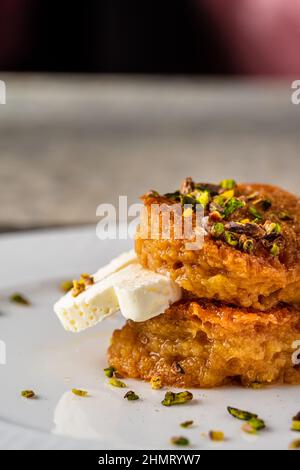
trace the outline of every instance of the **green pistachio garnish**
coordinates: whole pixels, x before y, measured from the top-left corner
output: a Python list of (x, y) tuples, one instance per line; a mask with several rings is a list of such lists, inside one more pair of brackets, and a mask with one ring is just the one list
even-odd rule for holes
[(21, 392), (21, 396), (27, 399), (31, 399), (36, 398), (36, 395), (34, 391), (32, 390), (25, 390)]
[(173, 437), (171, 438), (171, 442), (173, 445), (182, 446), (186, 446), (190, 443), (188, 439), (182, 436), (176, 436), (178, 437)]
[(28, 306), (30, 305), (30, 301), (23, 295), (19, 293), (15, 293), (10, 296), (10, 301), (21, 305)]
[(129, 401), (139, 400), (139, 396), (133, 391), (128, 391), (124, 396), (124, 398), (128, 400)]
[(211, 232), (214, 237), (219, 238), (224, 232), (225, 231), (224, 226), (222, 223), (218, 222), (212, 226), (212, 228)]
[(257, 434), (257, 431), (247, 422), (246, 422), (241, 426), (241, 430), (249, 434)]
[(277, 257), (279, 255), (280, 251), (280, 250), (279, 246), (275, 243), (273, 243), (271, 248), (270, 252), (272, 256)]
[(62, 281), (60, 285), (60, 290), (66, 293), (70, 291), (73, 287), (73, 281), (67, 280), (66, 281)]
[(231, 179), (224, 179), (226, 180), (222, 180), (220, 183), (221, 188), (227, 190), (233, 189), (236, 185), (236, 184), (235, 180)]
[(225, 206), (226, 199), (221, 195), (218, 195), (214, 197), (211, 205), (211, 207), (214, 211), (218, 206), (221, 208)]
[(265, 199), (261, 201), (261, 206), (264, 211), (267, 211), (272, 206), (272, 202), (268, 199)]
[(237, 246), (238, 242), (238, 240), (234, 237), (235, 236), (228, 231), (225, 231), (224, 234), (225, 240), (228, 245), (233, 246)]
[(187, 391), (176, 393), (169, 391), (165, 393), (165, 397), (162, 403), (165, 406), (170, 406), (182, 404), (186, 403), (194, 398), (191, 392)]
[(295, 420), (293, 419), (291, 427), (291, 430), (294, 431), (300, 432), (300, 420)]
[(162, 381), (160, 377), (158, 376), (153, 376), (150, 381), (151, 387), (152, 389), (157, 390), (162, 388)]
[(248, 421), (253, 418), (257, 418), (258, 417), (257, 415), (247, 411), (242, 410), (232, 407), (227, 407), (229, 414), (236, 418), (240, 420)]
[(86, 287), (94, 284), (94, 280), (93, 277), (86, 273), (82, 273), (80, 279), (78, 280), (73, 280), (73, 284), (72, 295), (73, 297), (77, 297), (78, 295), (84, 291), (85, 291)]
[(209, 436), (211, 440), (216, 441), (223, 441), (224, 439), (224, 433), (221, 431), (209, 431)]
[(105, 372), (106, 377), (110, 378), (114, 376), (114, 374), (116, 371), (116, 369), (112, 366), (110, 366), (104, 369), (104, 374)]
[(193, 193), (192, 193), (195, 198), (197, 203), (201, 205), (202, 205), (205, 209), (208, 204), (210, 200), (210, 193), (207, 190), (203, 191), (196, 191)]
[(125, 388), (128, 386), (125, 383), (118, 379), (114, 377), (112, 377), (111, 379), (110, 377), (109, 384), (111, 385), (118, 388)]
[(252, 252), (254, 248), (254, 241), (252, 239), (248, 239), (244, 241), (242, 247), (243, 247), (243, 251), (247, 252), (248, 253)]
[(254, 417), (250, 419), (247, 424), (252, 427), (255, 431), (257, 431), (261, 430), (265, 428), (265, 424), (263, 420), (259, 418)]
[(292, 441), (289, 446), (289, 449), (293, 450), (298, 449), (300, 448), (300, 439), (299, 439)]
[(210, 212), (209, 216), (210, 220), (214, 221), (215, 222), (220, 221), (222, 220), (222, 216), (220, 212), (216, 210), (212, 210), (214, 211)]
[(262, 216), (258, 210), (253, 206), (250, 206), (248, 210), (251, 215), (258, 221), (261, 221), (262, 220)]
[(73, 394), (80, 397), (86, 397), (88, 396), (88, 392), (80, 389), (77, 389), (73, 388), (72, 391)]
[(259, 382), (255, 381), (257, 382), (253, 382), (248, 386), (251, 388), (255, 389), (259, 389), (263, 388), (264, 385), (260, 382)]
[(197, 204), (197, 200), (193, 197), (189, 195), (186, 195), (180, 194), (180, 201), (182, 205), (182, 206), (187, 205), (189, 205), (193, 207)]
[(281, 232), (281, 228), (280, 224), (268, 221), (266, 221), (263, 226), (268, 236), (269, 235), (279, 235)]
[(224, 210), (223, 215), (225, 219), (227, 218), (236, 211), (241, 208), (244, 207), (245, 203), (242, 201), (234, 197), (233, 197), (227, 201)]
[(293, 216), (288, 213), (284, 211), (281, 211), (277, 214), (279, 219), (285, 221), (292, 221), (294, 220)]
[(183, 428), (188, 428), (194, 424), (194, 421), (193, 420), (190, 420), (183, 422), (179, 425)]
[(164, 197), (171, 200), (175, 202), (180, 202), (180, 192), (178, 191), (176, 191), (172, 193), (168, 193), (164, 194)]

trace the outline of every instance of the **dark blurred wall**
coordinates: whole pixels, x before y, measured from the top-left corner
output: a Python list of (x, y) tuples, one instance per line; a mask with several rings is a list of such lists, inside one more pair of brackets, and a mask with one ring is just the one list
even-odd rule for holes
[(150, 73), (179, 74), (226, 73), (228, 69), (228, 63), (209, 16), (193, 0), (140, 1), (136, 0), (91, 0), (83, 2), (63, 2), (44, 0), (0, 0), (1, 15), (0, 22), (0, 69), (5, 70), (21, 70), (71, 72)]

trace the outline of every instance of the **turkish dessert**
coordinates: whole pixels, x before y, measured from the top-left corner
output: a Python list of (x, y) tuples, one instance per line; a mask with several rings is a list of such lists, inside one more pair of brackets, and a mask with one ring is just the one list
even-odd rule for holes
[[(83, 274), (79, 280), (74, 281), (72, 289), (56, 303), (54, 309), (66, 330), (78, 332), (90, 327), (119, 310), (127, 320), (123, 328), (114, 332), (108, 353), (110, 370), (117, 371), (118, 375), (150, 381), (154, 388), (166, 385), (181, 387), (213, 387), (231, 383), (253, 386), (275, 383), (300, 384), (300, 339), (300, 215), (299, 198), (275, 186), (256, 184), (237, 184), (232, 180), (225, 180), (218, 184), (195, 183), (191, 178), (186, 178), (178, 191), (162, 195), (152, 190), (142, 197), (144, 209), (136, 236), (135, 251), (123, 254), (93, 275)], [(191, 238), (179, 230), (187, 223), (191, 233)]]

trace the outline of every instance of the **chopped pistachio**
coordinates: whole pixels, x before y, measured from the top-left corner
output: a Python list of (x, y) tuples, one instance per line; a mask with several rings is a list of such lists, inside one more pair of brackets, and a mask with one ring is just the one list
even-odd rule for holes
[(184, 422), (183, 422), (179, 425), (183, 428), (187, 428), (193, 425), (194, 423), (194, 421), (193, 420), (189, 420)]
[(224, 228), (224, 224), (217, 222), (212, 227), (212, 235), (217, 238), (218, 238), (223, 234), (225, 229)]
[(87, 285), (92, 285), (94, 284), (94, 280), (93, 276), (92, 276), (87, 273), (83, 273), (82, 275), (81, 273), (81, 278), (85, 283)]
[(298, 449), (300, 449), (300, 439), (299, 439), (292, 441), (289, 446), (289, 449), (293, 450)]
[(226, 201), (233, 198), (235, 193), (233, 189), (225, 191), (221, 194), (221, 195), (223, 199), (227, 200)]
[(228, 231), (225, 231), (224, 235), (226, 243), (231, 246), (236, 246), (238, 244), (238, 240), (233, 236), (233, 234)]
[(92, 285), (94, 284), (94, 280), (93, 277), (86, 273), (82, 273), (81, 276), (79, 280), (73, 280), (73, 287), (72, 296), (75, 297), (76, 297), (85, 290), (87, 286)]
[(185, 195), (190, 193), (194, 190), (195, 184), (192, 178), (191, 177), (187, 177), (182, 181), (180, 189), (181, 194)]
[(261, 202), (261, 206), (264, 211), (267, 211), (272, 206), (272, 202), (268, 199), (263, 199)]
[(270, 252), (272, 256), (277, 257), (279, 255), (280, 251), (279, 246), (278, 247), (277, 243), (273, 243), (271, 248)]
[(278, 214), (278, 218), (281, 220), (286, 221), (292, 221), (294, 220), (293, 216), (289, 214), (290, 213), (284, 211), (280, 211)]
[(244, 241), (242, 247), (243, 245), (243, 251), (247, 252), (248, 253), (252, 252), (254, 248), (254, 241), (252, 239), (248, 239)]
[(114, 377), (111, 377), (109, 381), (109, 384), (115, 387), (121, 388), (125, 388), (128, 386), (125, 383), (118, 379)]
[(242, 224), (246, 224), (250, 223), (250, 219), (248, 218), (244, 218), (246, 219), (243, 219), (239, 222)]
[(84, 282), (76, 280), (73, 280), (73, 284), (72, 295), (74, 297), (76, 297), (83, 292), (84, 292), (86, 286), (85, 286)]
[(25, 390), (21, 392), (21, 396), (27, 399), (31, 399), (36, 398), (36, 395), (34, 391), (32, 390)]
[(150, 382), (152, 389), (157, 390), (162, 388), (162, 382), (160, 377), (158, 376), (153, 376), (150, 381)]
[(257, 415), (250, 412), (231, 407), (228, 406), (227, 409), (229, 413), (230, 414), (234, 417), (241, 420), (248, 421), (252, 418), (256, 418), (258, 417)]
[(280, 224), (274, 222), (266, 221), (264, 224), (263, 228), (266, 230), (267, 235), (279, 235), (281, 232), (281, 228)]
[(80, 397), (86, 397), (88, 396), (88, 392), (83, 390), (73, 388), (72, 391), (73, 394)]
[(255, 389), (259, 389), (263, 388), (263, 384), (260, 382), (259, 382), (255, 381), (257, 382), (253, 382), (248, 386), (251, 388)]
[(249, 209), (248, 208), (250, 214), (254, 217), (255, 217), (256, 220), (260, 221), (262, 220), (262, 216), (258, 210), (253, 206), (250, 206)]
[(249, 434), (257, 434), (257, 433), (256, 429), (251, 426), (248, 422), (245, 422), (241, 427), (242, 431), (243, 431)]
[(21, 305), (28, 306), (30, 305), (30, 301), (23, 295), (19, 293), (15, 293), (10, 296), (10, 301)]
[(182, 205), (182, 206), (186, 205), (190, 205), (194, 208), (197, 203), (196, 199), (192, 196), (188, 195), (182, 195), (181, 193), (180, 197), (180, 201)]
[(206, 190), (202, 191), (196, 191), (192, 194), (195, 198), (197, 203), (201, 205), (202, 205), (205, 209), (208, 204), (210, 200), (210, 195), (209, 191)]
[(246, 196), (247, 200), (250, 201), (254, 200), (255, 199), (259, 196), (259, 194), (256, 190), (256, 192), (254, 192)]
[(182, 446), (186, 446), (190, 443), (188, 439), (182, 436), (171, 437), (171, 442), (173, 445)]
[(73, 281), (69, 280), (65, 280), (67, 281), (62, 281), (60, 285), (60, 289), (64, 292), (69, 292), (73, 287)]
[(223, 441), (224, 439), (224, 433), (221, 431), (217, 431), (211, 430), (213, 431), (209, 431), (209, 436), (211, 440), (216, 441)]
[(164, 197), (171, 200), (177, 202), (175, 201), (180, 202), (180, 192), (178, 191), (176, 191), (172, 193), (168, 193), (164, 194)]
[(215, 222), (220, 221), (222, 220), (222, 216), (220, 212), (217, 210), (212, 210), (214, 211), (210, 212), (209, 216), (210, 220), (211, 220)]
[(110, 378), (114, 376), (114, 374), (116, 371), (116, 369), (112, 366), (110, 366), (108, 367), (104, 369), (103, 369), (106, 376), (106, 377)]
[(187, 391), (176, 393), (169, 391), (165, 393), (165, 397), (162, 403), (165, 406), (170, 406), (182, 404), (186, 403), (194, 398), (191, 392)]
[(291, 430), (294, 431), (300, 432), (300, 420), (295, 420), (293, 419), (292, 421)]
[(220, 183), (221, 188), (227, 190), (233, 189), (236, 185), (236, 183), (234, 179), (224, 179), (226, 180), (222, 180)]
[(234, 197), (233, 197), (227, 201), (224, 209), (224, 213), (223, 214), (225, 219), (227, 218), (237, 210), (242, 208), (245, 204), (244, 202)]
[(223, 208), (225, 206), (226, 200), (222, 195), (218, 195), (214, 196), (213, 200), (210, 206), (210, 211), (215, 210), (217, 210), (219, 208)]
[(263, 420), (259, 418), (255, 417), (253, 417), (248, 421), (248, 425), (252, 427), (255, 431), (257, 431), (261, 430), (265, 428), (265, 424)]
[(128, 391), (124, 396), (124, 398), (128, 400), (128, 401), (132, 401), (140, 399), (139, 398), (139, 396), (133, 391)]

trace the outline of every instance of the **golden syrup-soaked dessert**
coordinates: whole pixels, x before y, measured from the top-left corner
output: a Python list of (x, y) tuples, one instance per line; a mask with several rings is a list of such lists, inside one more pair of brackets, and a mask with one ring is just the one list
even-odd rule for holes
[(149, 381), (154, 377), (159, 378), (161, 385), (181, 387), (213, 387), (231, 383), (239, 383), (246, 386), (279, 383), (300, 384), (300, 365), (293, 361), (295, 354), (294, 346), (300, 338), (300, 315), (298, 310), (293, 307), (280, 305), (267, 312), (259, 312), (249, 308), (239, 308), (225, 305), (219, 302), (196, 299), (180, 301), (174, 304), (165, 312), (159, 316), (143, 322), (134, 322), (129, 320), (123, 328), (114, 332), (109, 350), (109, 363), (114, 366), (123, 377), (139, 378)]
[[(225, 180), (218, 185), (197, 183), (187, 178), (182, 185), (180, 190), (161, 196), (153, 190), (142, 198), (147, 211), (136, 234), (136, 250), (140, 263), (148, 269), (162, 273), (169, 273), (174, 281), (197, 297), (218, 300), (244, 307), (251, 307), (264, 311), (281, 302), (298, 305), (300, 301), (300, 198), (274, 186), (259, 184), (237, 184), (232, 180)], [(171, 229), (169, 238), (147, 236), (151, 224), (150, 209), (153, 204), (162, 208), (158, 230), (162, 230), (161, 219), (165, 210), (176, 204), (188, 204), (193, 208), (183, 212), (183, 216), (195, 218), (193, 207), (200, 204), (204, 211), (205, 231), (204, 242), (200, 249), (187, 249), (187, 240), (176, 238), (171, 216)]]

